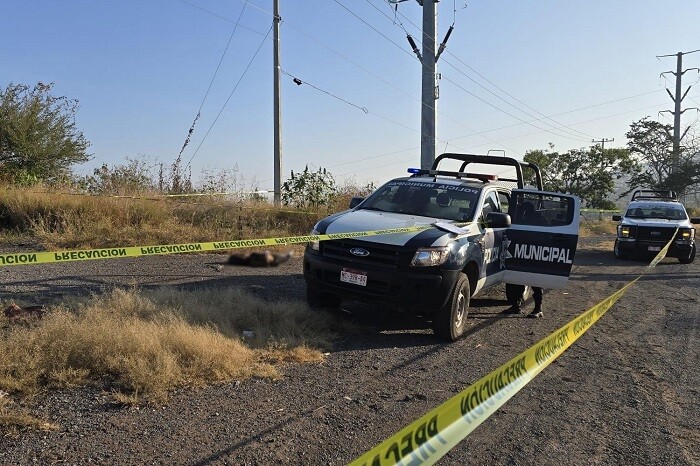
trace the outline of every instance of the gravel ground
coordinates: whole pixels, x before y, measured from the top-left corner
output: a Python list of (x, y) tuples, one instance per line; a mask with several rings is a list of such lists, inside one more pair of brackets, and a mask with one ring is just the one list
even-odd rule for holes
[[(613, 260), (610, 238), (582, 238), (572, 279), (566, 289), (545, 292), (543, 320), (500, 314), (507, 307), (501, 288), (473, 300), (467, 337), (451, 345), (436, 341), (424, 321), (381, 315), (381, 309), (355, 306), (347, 316), (360, 323), (363, 331), (342, 337), (322, 364), (285, 366), (281, 381), (249, 380), (207, 388), (178, 390), (165, 405), (115, 408), (107, 394), (95, 388), (63, 390), (41, 394), (32, 400), (35, 412), (61, 426), (53, 432), (24, 432), (18, 437), (0, 437), (0, 464), (231, 464), (242, 465), (299, 464), (328, 465), (345, 464), (599, 301), (644, 270), (645, 262)], [(700, 262), (682, 266), (674, 259), (667, 259), (635, 286), (571, 348), (439, 462), (445, 465), (661, 464), (666, 465), (700, 464), (700, 386), (698, 333), (700, 318)], [(277, 269), (221, 267), (222, 255), (178, 255), (37, 266), (0, 267), (0, 299), (32, 304), (118, 285), (205, 287), (240, 286), (269, 298), (304, 299), (300, 257)]]

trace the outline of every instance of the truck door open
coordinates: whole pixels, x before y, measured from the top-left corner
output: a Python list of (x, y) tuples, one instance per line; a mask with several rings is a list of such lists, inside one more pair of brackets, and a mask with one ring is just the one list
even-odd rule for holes
[(503, 277), (505, 283), (535, 286), (546, 288), (563, 288), (568, 280), (575, 255), (578, 238), (580, 202), (576, 196), (538, 191), (522, 190), (513, 190), (508, 211), (512, 224), (504, 235), (503, 248), (505, 255), (505, 271)]

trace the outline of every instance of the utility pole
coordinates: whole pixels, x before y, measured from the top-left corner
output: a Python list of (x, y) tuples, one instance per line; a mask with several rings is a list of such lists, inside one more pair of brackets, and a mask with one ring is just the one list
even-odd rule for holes
[(593, 139), (592, 142), (593, 143), (595, 144), (600, 143), (601, 145), (602, 151), (604, 151), (604, 147), (606, 142), (613, 142), (614, 140), (614, 138), (609, 139), (607, 138), (602, 138), (601, 140), (597, 140)]
[(282, 161), (281, 112), (280, 98), (281, 90), (280, 39), (280, 25), (281, 19), (279, 13), (279, 0), (273, 0), (273, 60), (274, 114), (274, 206), (279, 206), (281, 203), (281, 181)]
[[(438, 50), (436, 37), (437, 25), (437, 4), (440, 0), (416, 0), (422, 8), (422, 54), (411, 35), (407, 34), (408, 41), (413, 51), (421, 62), (422, 68), (421, 128), (421, 169), (430, 169), (435, 159), (436, 147), (437, 100), (439, 96), (438, 75), (436, 71), (436, 64), (440, 55), (444, 51), (448, 39), (455, 26), (450, 27)], [(407, 0), (388, 0), (398, 8), (398, 4)]]
[[(667, 92), (675, 104), (674, 111), (665, 110), (659, 113), (671, 113), (674, 117), (673, 148), (673, 156), (672, 161), (671, 174), (675, 174), (679, 171), (680, 153), (680, 142), (690, 128), (686, 128), (682, 135), (680, 134), (681, 118), (682, 113), (692, 108), (681, 109), (681, 103), (688, 93), (692, 86), (688, 86), (685, 92), (681, 96), (682, 81), (682, 77), (685, 72), (692, 70), (698, 70), (700, 73), (700, 69), (696, 68), (682, 69), (682, 63), (683, 55), (698, 52), (699, 50), (695, 50), (690, 52), (679, 52), (675, 55), (677, 58), (677, 66), (675, 72), (671, 71), (663, 72), (660, 76), (669, 73), (675, 75), (676, 79), (675, 92), (675, 96), (666, 88)], [(662, 55), (656, 58), (675, 56), (673, 55)]]
[(436, 135), (437, 101), (439, 94), (439, 89), (436, 83), (436, 54), (437, 4), (438, 0), (418, 0), (423, 9), (422, 64), (421, 144), (421, 169), (428, 169), (432, 168), (436, 150)]

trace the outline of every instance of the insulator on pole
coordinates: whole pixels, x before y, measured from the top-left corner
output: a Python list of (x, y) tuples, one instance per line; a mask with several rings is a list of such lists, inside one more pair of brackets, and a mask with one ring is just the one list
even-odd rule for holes
[(422, 56), (414, 40), (410, 34), (407, 34), (407, 39), (414, 53), (415, 53), (419, 60), (422, 60)]
[(436, 55), (436, 61), (438, 60), (440, 56), (446, 48), (446, 44), (454, 28), (453, 24), (448, 30), (444, 39), (440, 45), (438, 51)]

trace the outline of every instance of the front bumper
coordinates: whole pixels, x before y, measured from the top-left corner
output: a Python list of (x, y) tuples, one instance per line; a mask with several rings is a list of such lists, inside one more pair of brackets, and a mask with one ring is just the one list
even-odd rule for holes
[[(439, 267), (431, 267), (410, 269), (381, 267), (365, 264), (358, 265), (348, 261), (325, 257), (318, 253), (307, 251), (304, 256), (304, 276), (308, 286), (314, 287), (324, 292), (332, 293), (344, 299), (380, 304), (420, 312), (435, 312), (444, 306), (451, 294), (461, 270), (443, 270)], [(365, 287), (340, 281), (340, 273), (343, 268), (362, 269), (367, 275), (367, 283)]]
[[(635, 238), (622, 238), (618, 237), (618, 247), (621, 252), (629, 254), (642, 255), (655, 255), (666, 245), (667, 241), (642, 240)], [(693, 242), (684, 240), (677, 240), (672, 243), (666, 257), (682, 258), (688, 257), (692, 250)]]

